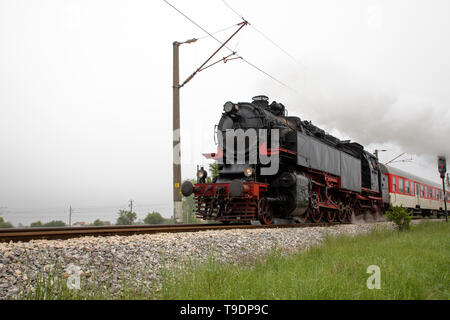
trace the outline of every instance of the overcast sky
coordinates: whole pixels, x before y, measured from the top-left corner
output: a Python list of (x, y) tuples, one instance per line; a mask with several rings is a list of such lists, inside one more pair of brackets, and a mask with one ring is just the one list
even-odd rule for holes
[[(138, 204), (171, 204), (172, 166), (172, 42), (205, 36), (203, 32), (162, 1), (66, 1), (0, 0), (0, 206), (15, 207), (84, 206), (125, 204), (132, 197)], [(215, 151), (213, 131), (226, 101), (250, 101), (253, 95), (266, 94), (272, 100), (284, 103), (290, 114), (309, 120), (342, 139), (348, 138), (361, 143), (371, 152), (376, 148), (389, 150), (380, 154), (381, 161), (386, 162), (403, 152), (408, 153), (402, 159), (414, 158), (413, 162), (394, 164), (400, 168), (438, 182), (436, 153), (449, 154), (450, 118), (450, 36), (450, 1), (391, 1), (332, 0), (308, 1), (226, 1), (231, 6), (290, 55), (284, 53), (248, 25), (228, 45), (240, 55), (288, 86), (283, 86), (240, 60), (221, 64), (199, 73), (181, 92), (183, 178), (193, 177), (196, 164), (208, 164), (200, 153)], [(170, 1), (211, 33), (240, 22), (240, 18), (220, 0)], [(206, 38), (180, 47), (182, 81), (218, 47), (214, 39)], [(234, 29), (215, 35), (223, 41)], [(228, 54), (225, 49), (217, 58)]]

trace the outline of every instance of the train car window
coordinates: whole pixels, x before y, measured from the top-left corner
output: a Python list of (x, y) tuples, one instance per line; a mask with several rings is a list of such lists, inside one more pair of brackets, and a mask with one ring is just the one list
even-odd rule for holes
[(420, 185), (420, 190), (421, 190), (420, 194), (423, 199), (424, 196), (424, 186), (422, 185)]
[(411, 188), (410, 186), (411, 191), (411, 195), (415, 195), (415, 188), (414, 187), (415, 185), (413, 181), (411, 181)]
[(436, 191), (433, 187), (432, 192), (432, 198), (435, 199), (436, 199)]
[(405, 192), (406, 194), (410, 194), (409, 185), (409, 181), (407, 180), (405, 180)]
[(397, 192), (397, 186), (396, 177), (392, 177), (392, 189), (394, 193)]
[(404, 192), (403, 185), (403, 179), (401, 178), (399, 178), (399, 192), (402, 193)]

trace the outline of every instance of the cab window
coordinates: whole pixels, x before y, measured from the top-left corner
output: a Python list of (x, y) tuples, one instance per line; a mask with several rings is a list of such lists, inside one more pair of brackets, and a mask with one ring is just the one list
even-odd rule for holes
[(392, 177), (392, 188), (393, 192), (397, 192), (397, 184), (396, 177)]

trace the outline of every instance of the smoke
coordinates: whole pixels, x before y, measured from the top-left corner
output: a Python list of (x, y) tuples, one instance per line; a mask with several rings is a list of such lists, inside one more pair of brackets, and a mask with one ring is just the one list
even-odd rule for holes
[(432, 103), (431, 97), (423, 97), (411, 92), (400, 92), (386, 82), (378, 81), (344, 68), (331, 64), (320, 64), (307, 69), (303, 72), (293, 71), (282, 72), (283, 79), (292, 88), (296, 90), (299, 94), (286, 94), (287, 90), (282, 92), (276, 92), (278, 101), (284, 103), (291, 115), (298, 115), (304, 120), (311, 120), (316, 124), (323, 127), (327, 131), (335, 130), (366, 146), (370, 144), (393, 144), (398, 146), (407, 153), (435, 159), (438, 154), (450, 156), (449, 148), (450, 126), (450, 120), (449, 101)]

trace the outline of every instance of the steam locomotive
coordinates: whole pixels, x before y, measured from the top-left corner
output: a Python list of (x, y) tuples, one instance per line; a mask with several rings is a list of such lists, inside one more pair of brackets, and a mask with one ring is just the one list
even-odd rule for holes
[(268, 96), (254, 96), (251, 102), (226, 102), (217, 129), (218, 149), (217, 153), (203, 154), (210, 159), (214, 159), (218, 162), (219, 174), (211, 183), (206, 183), (207, 172), (202, 168), (197, 173), (197, 182), (194, 186), (189, 180), (182, 184), (181, 191), (184, 196), (194, 195), (196, 217), (205, 220), (213, 220), (229, 223), (233, 221), (248, 222), (258, 220), (263, 224), (272, 224), (275, 219), (301, 223), (308, 222), (350, 222), (353, 215), (376, 220), (383, 214), (390, 201), (390, 194), (388, 176), (388, 168), (378, 162), (375, 156), (364, 150), (363, 146), (355, 142), (340, 140), (309, 122), (294, 116), (288, 116), (284, 104), (274, 101), (269, 104)]

